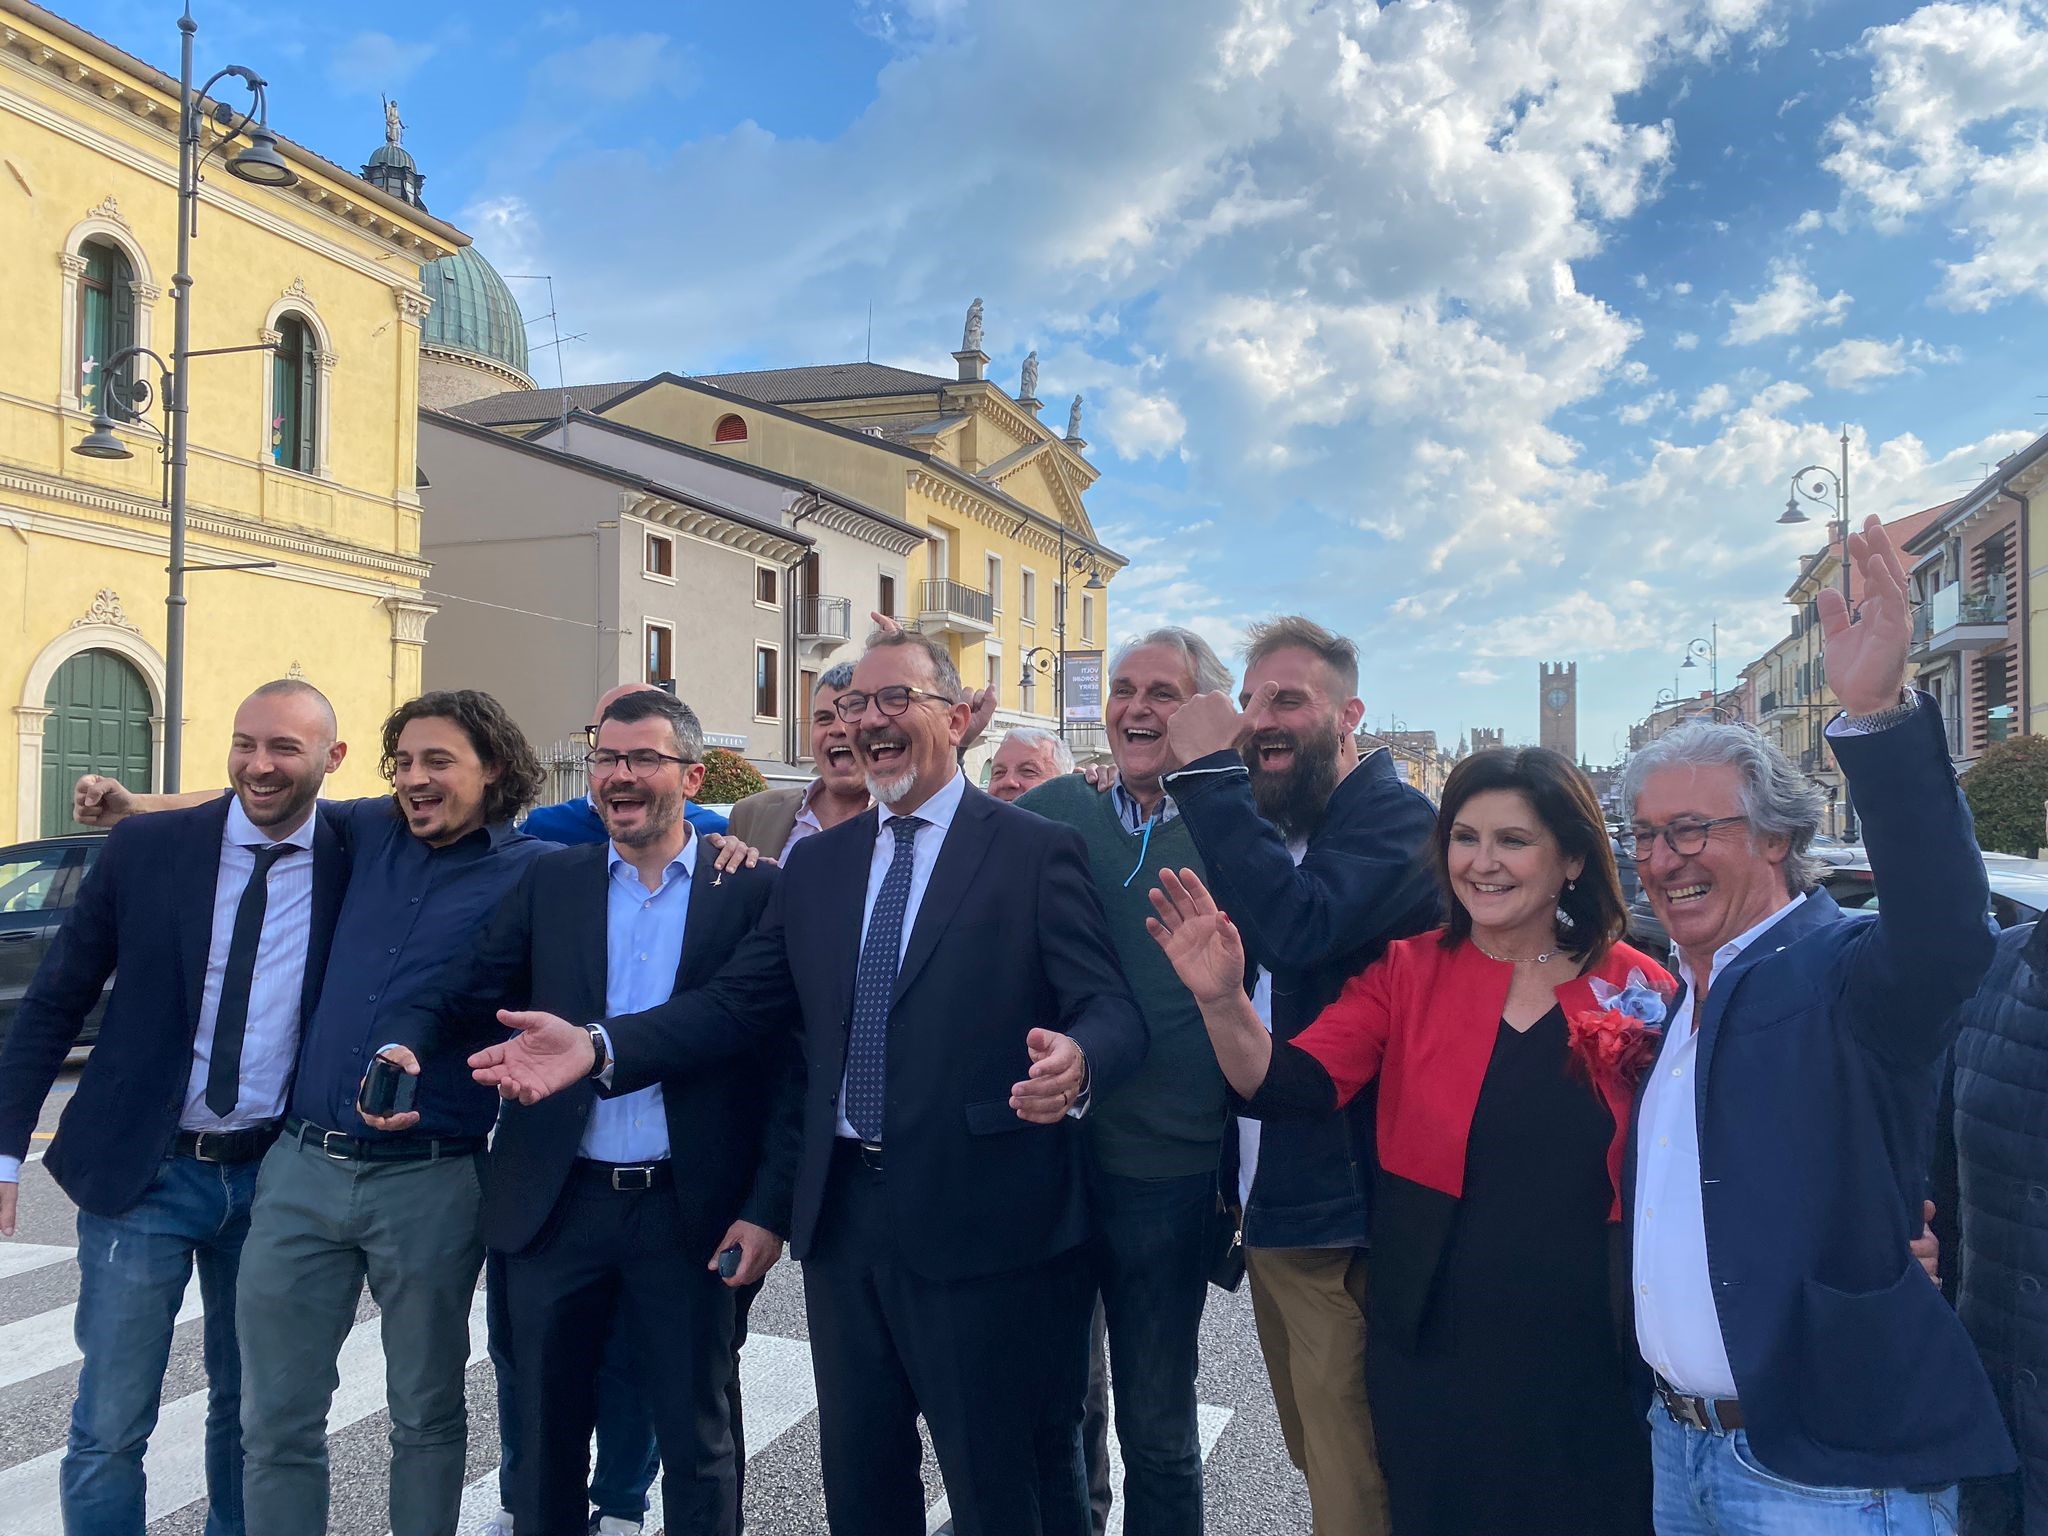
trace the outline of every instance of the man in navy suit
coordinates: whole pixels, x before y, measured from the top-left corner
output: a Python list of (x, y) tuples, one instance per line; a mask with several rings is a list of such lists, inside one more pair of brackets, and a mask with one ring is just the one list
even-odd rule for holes
[(1876, 916), (1844, 915), (1818, 883), (1807, 849), (1819, 823), (1822, 797), (1775, 748), (1744, 728), (1702, 721), (1669, 733), (1631, 760), (1623, 792), (1634, 819), (1619, 839), (1672, 938), (1684, 987), (1638, 1101), (1626, 1173), (1637, 1341), (1658, 1382), (1651, 1417), (1659, 1536), (1762, 1536), (1811, 1531), (1927, 1536), (1955, 1530), (1956, 1481), (2010, 1471), (2016, 1460), (1983, 1370), (1962, 1326), (1907, 1246), (1920, 1232), (1938, 1076), (1956, 1006), (1973, 992), (1993, 953), (1984, 867), (1949, 759), (1938, 705), (1904, 688), (1910, 624), (1903, 566), (1876, 518), (1848, 541), (1864, 593), (1857, 621), (1833, 590), (1819, 597), (1829, 681), (1844, 709), (1827, 734), (1854, 792), (1882, 902)]
[[(1114, 957), (1079, 835), (967, 786), (954, 755), (971, 719), (951, 657), (924, 635), (877, 635), (837, 704), (879, 807), (798, 843), (760, 926), (711, 985), (650, 1010), (596, 1024), (537, 1014), (510, 1016), (522, 1034), (471, 1059), (480, 1079), (527, 1103), (609, 1071), (614, 1093), (701, 1070), (796, 1025), (808, 1072), (791, 1236), (804, 1273), (829, 1523), (836, 1536), (921, 1536), (926, 1526), (917, 1417), (928, 1424), (960, 1536), (1029, 1536), (1086, 1529), (1079, 1439), (1089, 1302), (1082, 1244), (1087, 1231), (1080, 1123), (1090, 1089), (1108, 1090), (1142, 1061), (1146, 1031)], [(1067, 1476), (1040, 1483), (1034, 1445), (1057, 1435), (1073, 1446)]]
[(321, 783), (345, 756), (329, 701), (307, 683), (283, 679), (260, 687), (237, 710), (227, 766), (233, 793), (191, 808), (128, 821), (115, 830), (24, 999), (0, 1057), (0, 1236), (14, 1233), (19, 1172), (41, 1105), (109, 974), (116, 975), (97, 1045), (63, 1114), (45, 1166), (76, 1204), (80, 1285), (75, 1331), (84, 1358), (59, 1485), (66, 1529), (76, 1536), (140, 1536), (147, 1521), (143, 1458), (157, 1414), (176, 1313), (196, 1261), (206, 1315), (208, 1536), (240, 1536), (244, 1528), (235, 1285), (261, 1158), (280, 1130), (303, 1022), (316, 1000), (347, 875), (341, 843), (314, 810)]

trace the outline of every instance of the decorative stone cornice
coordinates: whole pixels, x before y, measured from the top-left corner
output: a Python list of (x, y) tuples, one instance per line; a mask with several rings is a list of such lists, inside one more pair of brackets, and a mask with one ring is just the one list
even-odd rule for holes
[(410, 594), (395, 592), (381, 599), (380, 603), (390, 616), (394, 644), (425, 646), (427, 622), (440, 610), (437, 605), (422, 601)]
[(846, 534), (899, 556), (906, 555), (923, 542), (921, 538), (875, 520), (857, 511), (830, 503), (824, 503), (806, 515), (806, 520), (825, 530)]
[(68, 275), (74, 278), (82, 277), (87, 270), (88, 262), (84, 256), (64, 251), (58, 256), (60, 268)]
[(303, 277), (296, 277), (281, 293), (279, 298), (291, 300), (311, 308), (316, 307), (306, 288)]
[(714, 512), (647, 493), (625, 491), (621, 493), (621, 514), (637, 517), (701, 540), (786, 564), (800, 558), (811, 546), (792, 537), (770, 533)]
[(131, 291), (138, 302), (144, 304), (152, 304), (160, 298), (161, 290), (159, 286), (137, 280), (131, 284)]
[(116, 225), (125, 230), (131, 229), (120, 209), (116, 197), (110, 193), (102, 202), (91, 209), (88, 214), (89, 218), (103, 219)]
[(140, 634), (140, 629), (127, 618), (117, 592), (111, 588), (101, 588), (96, 593), (85, 614), (72, 622), (70, 627), (75, 629), (92, 625), (108, 625)]
[(402, 289), (394, 291), (394, 299), (399, 313), (404, 320), (416, 326), (422, 323), (430, 312), (433, 304), (432, 299), (422, 293)]

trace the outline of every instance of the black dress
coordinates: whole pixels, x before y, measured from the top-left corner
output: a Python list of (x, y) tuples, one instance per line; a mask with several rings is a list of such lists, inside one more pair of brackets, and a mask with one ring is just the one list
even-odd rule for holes
[[(1455, 1198), (1382, 1172), (1376, 1199), (1366, 1375), (1395, 1536), (1651, 1536), (1650, 1466), (1647, 1427), (1624, 1364), (1610, 1283), (1622, 1228), (1607, 1221), (1614, 1195), (1606, 1164), (1615, 1122), (1604, 1100), (1568, 1060), (1567, 1027), (1559, 1007), (1522, 1033), (1501, 1022), (1470, 1127), (1462, 1198)], [(1298, 1114), (1335, 1108), (1334, 1090), (1319, 1063), (1299, 1048), (1282, 1045), (1250, 1110)]]

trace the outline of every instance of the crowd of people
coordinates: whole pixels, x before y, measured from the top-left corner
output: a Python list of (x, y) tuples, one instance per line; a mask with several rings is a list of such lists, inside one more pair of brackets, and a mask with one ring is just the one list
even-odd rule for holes
[[(423, 694), (382, 723), (387, 797), (321, 799), (347, 749), (328, 701), (297, 679), (260, 686), (236, 714), (224, 792), (157, 797), (81, 780), (78, 819), (114, 829), (0, 1050), (0, 1234), (13, 1235), (20, 1165), (45, 1096), (110, 975), (106, 1015), (44, 1164), (78, 1207), (80, 1377), (60, 1483), (70, 1536), (142, 1536), (144, 1465), (181, 1296), (195, 1264), (206, 1301), (208, 1536), (316, 1536), (328, 1522), (327, 1409), (365, 1282), (382, 1315), (393, 1536), (456, 1536), (467, 1436), (463, 1381), (479, 1270), (500, 1404), (502, 1536), (637, 1532), (659, 1475), (668, 1531), (733, 1536), (746, 1460), (739, 1372), (750, 1302), (786, 1247), (801, 1264), (826, 1508), (834, 1536), (918, 1536), (926, 1527), (919, 1419), (930, 1433), (959, 1536), (1100, 1536), (1110, 1508), (1106, 1412), (1113, 1401), (1128, 1532), (1196, 1536), (1205, 1522), (1195, 1386), (1207, 1289), (1246, 1280), (1288, 1456), (1304, 1475), (1317, 1536), (1730, 1536), (1953, 1532), (1966, 1483), (1973, 1533), (2048, 1529), (2038, 1313), (2006, 1304), (2034, 1273), (2005, 1224), (2048, 1175), (2014, 1151), (1994, 1059), (2048, 1016), (2047, 950), (2023, 934), (1994, 955), (1984, 874), (1935, 705), (1905, 687), (1909, 615), (1899, 558), (1874, 520), (1850, 541), (1865, 599), (1820, 598), (1839, 754), (1885, 897), (1876, 915), (1844, 915), (1815, 883), (1819, 792), (1751, 730), (1707, 721), (1678, 728), (1630, 760), (1617, 834), (1578, 767), (1537, 747), (1466, 757), (1433, 808), (1379, 751), (1360, 754), (1359, 654), (1349, 641), (1300, 616), (1252, 627), (1241, 686), (1195, 633), (1157, 629), (1110, 658), (1103, 715), (1114, 772), (1078, 773), (1058, 736), (1012, 730), (979, 791), (960, 765), (987, 712), (938, 642), (888, 625), (815, 685), (811, 783), (704, 810), (702, 729), (687, 703), (646, 685), (613, 689), (592, 714), (587, 796), (537, 810), (538, 760), (500, 705), (473, 690)], [(1951, 1074), (1963, 1311), (1943, 1298), (1923, 1205)], [(1672, 934), (1669, 957), (1627, 946), (1617, 851)]]

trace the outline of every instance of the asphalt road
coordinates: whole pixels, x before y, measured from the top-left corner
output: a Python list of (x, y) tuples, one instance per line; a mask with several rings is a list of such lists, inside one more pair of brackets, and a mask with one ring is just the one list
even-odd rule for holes
[[(0, 1536), (61, 1536), (56, 1476), (78, 1369), (70, 1321), (77, 1294), (74, 1209), (37, 1162), (24, 1169), (18, 1236), (0, 1244)], [(1303, 1533), (1310, 1525), (1305, 1489), (1285, 1457), (1253, 1330), (1248, 1294), (1212, 1291), (1204, 1323), (1199, 1395), (1206, 1462), (1207, 1529), (1218, 1533)], [(750, 1442), (745, 1495), (746, 1526), (758, 1533), (823, 1533), (826, 1529), (817, 1462), (817, 1431), (799, 1274), (787, 1261), (773, 1272), (756, 1307), (743, 1372)], [(388, 1531), (384, 1392), (373, 1305), (365, 1295), (343, 1360), (342, 1379), (330, 1425), (334, 1531), (339, 1536), (384, 1536)], [(204, 1399), (200, 1314), (195, 1289), (178, 1328), (166, 1380), (162, 1414), (149, 1453), (151, 1536), (202, 1536), (205, 1518), (201, 1425)], [(498, 1452), (492, 1371), (484, 1355), (479, 1293), (468, 1379), (470, 1430), (461, 1536), (470, 1536), (494, 1509)], [(77, 1078), (77, 1065), (67, 1068), (46, 1106), (32, 1157), (40, 1153)], [(926, 1473), (934, 1527), (943, 1519), (941, 1480), (928, 1454)]]

